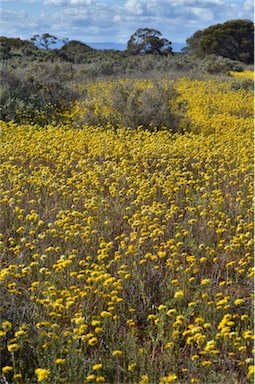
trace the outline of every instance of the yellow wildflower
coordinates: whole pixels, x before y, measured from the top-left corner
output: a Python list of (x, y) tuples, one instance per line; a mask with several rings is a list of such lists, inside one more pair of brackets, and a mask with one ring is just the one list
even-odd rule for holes
[(183, 290), (180, 290), (176, 292), (174, 296), (174, 298), (183, 298), (184, 294)]
[(101, 364), (97, 364), (93, 365), (92, 369), (94, 370), (98, 370), (102, 368), (102, 364), (100, 363)]
[(140, 380), (139, 383), (140, 384), (148, 384), (149, 380), (149, 377), (146, 375), (142, 375)]
[(18, 350), (20, 348), (18, 344), (16, 343), (12, 344), (10, 344), (7, 348), (9, 352), (14, 352)]
[(55, 364), (60, 365), (65, 363), (65, 359), (59, 358), (55, 360)]
[(105, 378), (103, 376), (100, 376), (96, 377), (96, 382), (99, 383), (104, 383), (105, 382)]
[(37, 378), (39, 382), (43, 381), (48, 380), (50, 375), (50, 370), (48, 369), (38, 368), (35, 370), (35, 374), (37, 375)]
[(112, 355), (115, 356), (121, 356), (122, 355), (122, 351), (120, 350), (116, 350), (112, 352)]
[(254, 376), (254, 374), (255, 369), (254, 365), (250, 365), (249, 367), (248, 365), (248, 369), (247, 378), (250, 379)]
[(3, 374), (7, 374), (9, 372), (13, 370), (13, 367), (11, 366), (6, 366), (2, 368), (2, 372)]
[(136, 366), (138, 364), (134, 363), (132, 363), (128, 365), (128, 371), (132, 371)]
[(177, 375), (175, 374), (170, 374), (167, 376), (165, 376), (160, 379), (159, 383), (169, 383), (173, 382), (177, 380)]
[(12, 325), (11, 322), (7, 321), (4, 321), (1, 326), (4, 331), (8, 331), (12, 329)]
[(94, 346), (98, 343), (98, 339), (96, 337), (92, 337), (92, 338), (88, 340), (88, 344), (91, 346)]

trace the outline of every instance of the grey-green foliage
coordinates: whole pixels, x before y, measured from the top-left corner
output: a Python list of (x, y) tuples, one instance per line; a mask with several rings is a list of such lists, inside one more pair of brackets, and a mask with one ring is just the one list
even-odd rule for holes
[(170, 82), (166, 88), (161, 80), (154, 80), (153, 87), (137, 88), (130, 82), (128, 83), (116, 81), (113, 85), (111, 92), (111, 97), (109, 101), (109, 95), (99, 97), (102, 111), (106, 107), (110, 106), (110, 113), (106, 116), (102, 113), (95, 113), (95, 109), (99, 109), (93, 101), (93, 95), (88, 94), (84, 96), (84, 114), (82, 119), (76, 122), (80, 125), (87, 123), (94, 125), (106, 125), (109, 123), (116, 127), (121, 126), (127, 127), (135, 129), (139, 126), (150, 130), (166, 128), (174, 132), (178, 132), (180, 116), (179, 111), (172, 107), (177, 95)]
[(163, 77), (172, 79), (181, 76), (201, 76), (201, 74), (218, 74), (227, 75), (229, 71), (242, 71), (244, 67), (242, 63), (215, 55), (208, 56), (202, 59), (190, 54), (179, 54), (167, 56), (145, 55), (126, 56), (124, 52), (104, 54), (101, 52), (92, 55), (88, 61), (79, 65), (75, 66), (75, 77), (77, 81), (81, 81), (107, 77), (117, 78), (122, 77), (130, 77), (150, 79), (154, 79), (158, 77)]
[[(242, 71), (244, 67), (243, 63), (214, 55), (208, 56), (202, 59), (190, 54), (180, 54), (164, 56), (154, 55), (129, 55), (125, 52), (111, 51), (96, 51), (86, 48), (84, 52), (86, 61), (82, 63), (71, 63), (59, 59), (49, 59), (51, 55), (56, 56), (56, 52), (51, 50), (43, 50), (35, 49), (37, 60), (31, 59), (31, 57), (17, 55), (3, 61), (0, 69), (1, 85), (0, 95), (1, 111), (1, 119), (8, 120), (23, 121), (27, 119), (35, 121), (42, 111), (48, 123), (55, 121), (55, 111), (60, 110), (67, 110), (76, 99), (82, 100), (88, 97), (85, 90), (87, 81), (127, 78), (154, 80), (155, 86), (154, 91), (148, 89), (140, 90), (125, 89), (119, 85), (114, 91), (111, 102), (113, 110), (118, 113), (111, 115), (111, 121), (114, 125), (121, 124), (126, 126), (135, 127), (139, 125), (146, 127), (157, 127), (166, 126), (178, 132), (180, 114), (170, 108), (169, 101), (175, 98), (173, 90), (168, 94), (162, 87), (161, 79), (172, 80), (181, 77), (201, 78), (218, 75), (228, 76), (229, 71)], [(105, 123), (93, 114), (93, 107), (86, 115), (87, 121), (94, 124)], [(72, 54), (77, 51), (77, 43), (69, 46)], [(244, 82), (232, 85), (236, 87), (244, 87)], [(248, 82), (245, 86), (250, 89), (252, 83)], [(105, 100), (106, 105), (110, 100)]]
[(19, 77), (17, 70), (11, 66), (7, 65), (2, 65), (0, 70), (1, 84), (0, 93), (1, 115), (1, 119), (6, 120), (16, 120), (18, 112), (16, 111), (32, 111), (33, 107), (31, 102), (35, 95), (36, 91), (34, 85), (21, 75)]
[(210, 74), (226, 74), (230, 71), (242, 72), (243, 71), (243, 67), (241, 63), (237, 61), (222, 57), (223, 56), (213, 55), (209, 55), (201, 61), (201, 70)]
[(43, 111), (48, 118), (48, 122), (54, 119), (54, 115), (57, 110), (68, 108), (69, 104), (77, 98), (78, 94), (74, 91), (70, 82), (72, 78), (72, 70), (69, 65), (34, 62), (28, 66), (16, 66), (5, 61), (0, 68), (1, 86), (0, 95), (1, 113), (0, 118), (7, 121), (9, 120), (20, 121), (25, 119), (35, 120), (39, 113)]

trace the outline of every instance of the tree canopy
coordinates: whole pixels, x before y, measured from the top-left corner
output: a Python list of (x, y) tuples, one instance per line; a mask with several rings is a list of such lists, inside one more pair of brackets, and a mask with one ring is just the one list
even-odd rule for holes
[(186, 52), (197, 54), (199, 56), (204, 57), (210, 54), (214, 54), (234, 60), (238, 60), (248, 64), (254, 63), (254, 25), (252, 21), (239, 19), (241, 20), (231, 20), (224, 23), (211, 26), (203, 30), (196, 31), (191, 37), (186, 40), (188, 46), (184, 48)]
[(161, 37), (162, 35), (158, 30), (146, 28), (140, 28), (131, 36), (129, 40), (127, 49), (129, 53), (135, 54), (144, 53), (148, 54), (149, 53), (154, 53), (163, 54), (172, 53), (171, 42), (165, 38)]
[(31, 56), (38, 49), (32, 42), (27, 40), (23, 40), (19, 38), (10, 38), (2, 36), (0, 36), (0, 60), (4, 60), (12, 57), (13, 56)]
[(90, 52), (95, 51), (95, 50), (86, 44), (76, 40), (72, 40), (68, 42), (58, 51), (58, 55), (63, 59), (67, 61), (78, 63), (82, 62), (86, 56), (87, 53)]
[(57, 43), (59, 40), (58, 38), (54, 36), (49, 34), (50, 33), (45, 33), (41, 35), (37, 34), (32, 37), (31, 40), (35, 45), (46, 49), (49, 49), (49, 46)]

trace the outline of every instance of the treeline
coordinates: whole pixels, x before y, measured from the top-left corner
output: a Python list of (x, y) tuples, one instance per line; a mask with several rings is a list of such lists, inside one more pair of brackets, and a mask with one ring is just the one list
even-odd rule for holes
[[(216, 24), (205, 29), (196, 31), (193, 35), (186, 40), (187, 45), (182, 51), (194, 55), (197, 57), (202, 58), (212, 54), (233, 60), (240, 61), (246, 64), (250, 64), (254, 63), (254, 23), (249, 20), (231, 20), (221, 24)], [(16, 57), (27, 57), (33, 60), (49, 60), (54, 61), (60, 59), (77, 64), (82, 63), (86, 63), (93, 58), (98, 56), (98, 51), (79, 41), (75, 40), (70, 41), (66, 38), (60, 39), (48, 33), (44, 33), (41, 35), (37, 34), (30, 38), (31, 41), (14, 38), (0, 37), (0, 58), (4, 60)], [(142, 55), (155, 54), (161, 56), (166, 56), (174, 54), (172, 47), (172, 42), (162, 36), (161, 32), (157, 30), (149, 28), (139, 28), (130, 38), (127, 44), (127, 48), (124, 52), (112, 50), (101, 51), (99, 55), (105, 56), (114, 52), (123, 59), (133, 55)], [(49, 49), (58, 42), (62, 42), (63, 46), (58, 49)]]
[[(198, 78), (217, 75), (228, 76), (230, 71), (243, 71), (247, 66), (247, 56), (243, 55), (243, 60), (234, 59), (212, 52), (204, 53), (201, 48), (205, 43), (206, 31), (194, 34), (192, 38), (187, 40), (189, 46), (182, 52), (173, 54), (170, 41), (162, 37), (159, 31), (146, 28), (137, 30), (130, 38), (126, 51), (108, 50), (96, 50), (79, 41), (64, 41), (64, 45), (58, 49), (48, 49), (56, 44), (57, 38), (48, 34), (36, 35), (30, 41), (14, 38), (0, 37), (0, 47), (1, 61), (0, 76), (1, 80), (0, 99), (1, 108), (0, 113), (0, 118), (5, 121), (12, 120), (19, 122), (23, 122), (28, 120), (42, 124), (56, 122), (66, 116), (65, 111), (71, 110), (76, 102), (83, 102), (88, 96), (86, 92), (86, 83), (97, 80), (112, 80), (121, 78), (152, 79), (156, 82), (165, 79), (174, 79), (180, 76)], [(245, 30), (249, 30), (251, 22), (239, 21), (243, 27), (242, 34), (253, 35)], [(236, 83), (235, 87), (253, 88), (252, 81)], [(230, 28), (236, 39), (240, 37), (237, 32), (237, 25), (234, 21), (235, 32)], [(160, 99), (157, 94), (155, 103), (150, 98), (149, 105), (156, 105)], [(219, 27), (215, 25), (217, 38), (223, 37), (219, 32)], [(252, 44), (244, 44), (243, 38), (239, 45), (253, 48)], [(133, 102), (134, 110), (130, 115), (135, 116), (136, 101)], [(146, 116), (144, 123), (149, 123)], [(233, 43), (234, 36), (229, 42)], [(127, 92), (132, 93), (131, 89)]]

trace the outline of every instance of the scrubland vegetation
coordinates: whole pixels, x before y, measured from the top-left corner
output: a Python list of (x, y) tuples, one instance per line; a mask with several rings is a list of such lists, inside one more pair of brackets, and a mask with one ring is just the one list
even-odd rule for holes
[(213, 56), (199, 61), (191, 56), (182, 55), (171, 57), (138, 56), (119, 60), (114, 52), (104, 61), (98, 53), (90, 62), (83, 64), (55, 62), (7, 60), (2, 66), (1, 174), (1, 212), (0, 235), (1, 259), (1, 379), (3, 383), (128, 383), (143, 384), (166, 383), (253, 383), (253, 275), (253, 70), (243, 64)]

